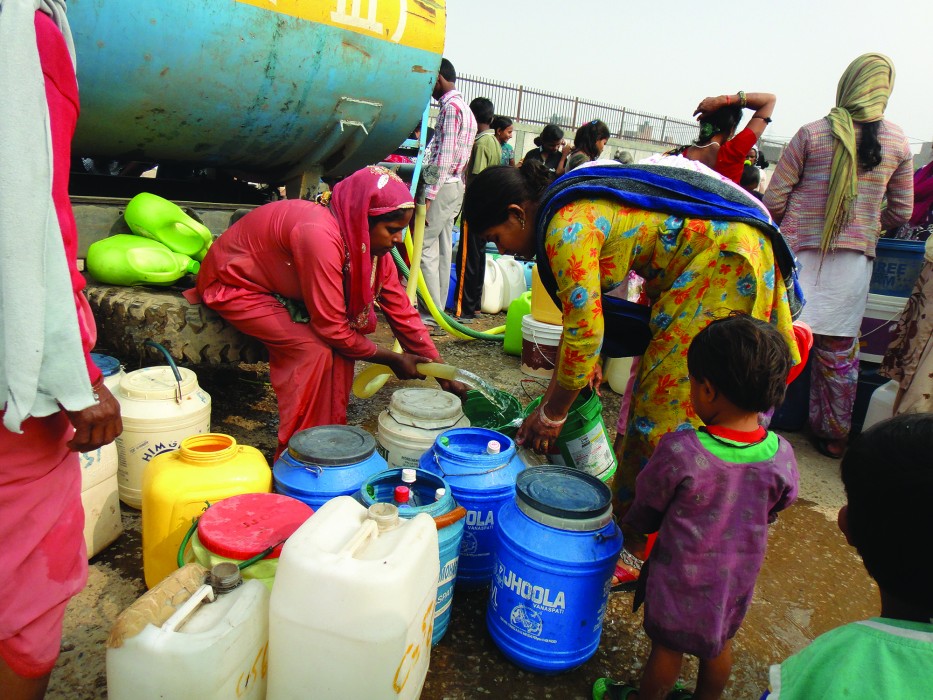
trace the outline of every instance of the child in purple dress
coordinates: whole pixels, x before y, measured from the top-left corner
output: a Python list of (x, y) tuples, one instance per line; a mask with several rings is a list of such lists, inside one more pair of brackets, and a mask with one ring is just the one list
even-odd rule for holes
[[(687, 359), (693, 409), (705, 425), (697, 431), (685, 423), (683, 429), (663, 436), (637, 481), (636, 498), (623, 521), (641, 533), (659, 532), (657, 541), (640, 579), (634, 606), (645, 603), (644, 628), (653, 645), (638, 688), (602, 677), (593, 685), (593, 700), (641, 699), (666, 699), (678, 678), (685, 652), (700, 659), (695, 699), (719, 699), (732, 671), (731, 641), (745, 617), (765, 552), (769, 523), (797, 497), (798, 474), (794, 454), (788, 441), (758, 425), (758, 414), (778, 405), (783, 399), (791, 359), (786, 340), (773, 326), (743, 314), (716, 320), (696, 336), (689, 347)], [(678, 691), (677, 697), (692, 697), (689, 693)]]

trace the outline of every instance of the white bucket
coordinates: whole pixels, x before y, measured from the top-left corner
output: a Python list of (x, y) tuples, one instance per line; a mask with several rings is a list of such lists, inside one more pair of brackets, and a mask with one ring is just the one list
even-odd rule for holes
[(123, 532), (118, 493), (118, 451), (115, 443), (111, 443), (91, 452), (78, 454), (82, 477), (81, 498), (85, 516), (84, 535), (89, 559), (101, 551), (118, 537)]
[[(118, 478), (120, 499), (128, 505), (138, 509), (142, 504), (142, 476), (145, 465), (158, 454), (178, 449), (182, 440), (189, 436), (210, 431), (211, 400), (209, 395), (199, 387), (195, 373), (187, 368), (177, 368), (182, 378), (179, 387), (171, 368), (166, 365), (135, 370), (124, 376), (115, 394), (120, 404), (124, 430), (116, 441), (119, 459)], [(176, 400), (180, 391), (181, 401)]]
[(877, 423), (892, 417), (893, 413), (894, 404), (899, 387), (898, 383), (892, 380), (876, 388), (872, 393), (863, 423), (862, 430), (866, 430)]
[[(204, 570), (193, 564), (180, 569), (142, 597), (118, 618), (107, 649), (107, 695), (110, 700), (155, 700), (159, 698), (197, 698), (201, 700), (263, 700), (266, 696), (269, 589), (257, 579), (246, 580), (231, 592), (217, 595), (213, 603), (205, 604), (210, 586), (197, 586), (198, 578), (185, 574)], [(129, 638), (117, 638), (117, 630), (125, 630)], [(166, 621), (158, 616), (172, 613)]]
[(437, 436), (446, 430), (456, 427), (470, 427), (470, 420), (463, 414), (461, 400), (457, 396), (438, 389), (404, 388), (393, 392), (388, 408), (378, 416), (377, 449), (385, 459), (389, 468), (417, 468), (421, 456), (432, 447)]
[(544, 323), (535, 319), (532, 315), (528, 314), (522, 318), (522, 339), (521, 372), (531, 376), (545, 378), (551, 378), (558, 359), (557, 354), (563, 330), (562, 326)]
[(377, 503), (369, 509), (388, 512), (390, 529), (381, 530), (367, 509), (350, 496), (339, 496), (327, 502), (287, 540), (280, 557), (270, 603), (269, 679), (268, 696), (271, 700), (318, 698), (365, 698), (369, 700), (407, 700), (419, 698), (430, 662), (433, 622), (439, 567), (438, 532), (432, 517), (422, 512), (409, 520), (399, 520), (395, 506)]
[(873, 294), (869, 294), (860, 330), (859, 345), (859, 360), (880, 363), (888, 346), (893, 339), (897, 323), (906, 305), (908, 298)]
[(508, 309), (511, 302), (518, 298), (527, 291), (527, 286), (525, 282), (524, 269), (524, 265), (516, 260), (512, 255), (503, 255), (495, 260), (501, 271), (503, 280), (501, 309)]
[(489, 314), (495, 314), (500, 312), (502, 308), (504, 278), (501, 269), (491, 257), (487, 256), (486, 261), (483, 286), (481, 298), (481, 312)]

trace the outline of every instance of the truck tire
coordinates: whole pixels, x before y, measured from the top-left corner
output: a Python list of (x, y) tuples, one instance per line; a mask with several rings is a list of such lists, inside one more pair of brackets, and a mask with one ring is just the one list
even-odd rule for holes
[(98, 346), (108, 349), (124, 360), (162, 357), (160, 353), (144, 345), (146, 340), (152, 340), (162, 345), (176, 361), (188, 364), (217, 364), (265, 360), (269, 356), (261, 342), (241, 333), (205, 305), (192, 305), (176, 290), (167, 289), (112, 286), (89, 281), (85, 291), (97, 324)]

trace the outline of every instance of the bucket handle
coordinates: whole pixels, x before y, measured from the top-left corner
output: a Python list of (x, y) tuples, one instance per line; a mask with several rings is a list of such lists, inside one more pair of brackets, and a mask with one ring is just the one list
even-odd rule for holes
[(175, 612), (162, 626), (161, 631), (174, 633), (205, 601), (209, 603), (215, 601), (215, 594), (211, 585), (205, 584), (195, 591), (182, 607)]
[(479, 476), (495, 472), (508, 466), (509, 462), (506, 462), (500, 465), (481, 472), (457, 473), (451, 473), (446, 471), (440, 463), (436, 452), (434, 452), (433, 457), (438, 469), (446, 476)]
[(160, 344), (150, 339), (145, 341), (144, 345), (152, 347), (160, 351), (165, 357), (169, 365), (172, 370), (176, 380), (176, 388), (175, 397), (176, 403), (180, 404), (182, 401), (182, 393), (181, 386), (182, 378), (174, 360), (165, 348)]
[(323, 468), (319, 465), (311, 464), (302, 464), (299, 468), (304, 470), (313, 474), (317, 477), (322, 476), (323, 472)]
[(870, 331), (866, 333), (858, 335), (860, 340), (884, 328), (895, 321), (904, 311), (897, 311), (893, 316), (880, 324)]
[(535, 332), (536, 331), (532, 330), (532, 341), (535, 349), (542, 358), (553, 368), (555, 367), (555, 363), (550, 361), (549, 359), (541, 349), (541, 347), (538, 343)]

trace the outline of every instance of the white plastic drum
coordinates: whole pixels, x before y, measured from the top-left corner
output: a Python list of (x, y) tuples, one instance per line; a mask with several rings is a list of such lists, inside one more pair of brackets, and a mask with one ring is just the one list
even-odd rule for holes
[(461, 401), (457, 396), (438, 389), (404, 388), (393, 392), (388, 408), (379, 415), (377, 437), (378, 451), (385, 458), (389, 468), (417, 468), (421, 456), (432, 447), (437, 436), (450, 428), (470, 426), (470, 420), (463, 414)]
[(124, 430), (116, 441), (119, 459), (118, 478), (120, 499), (130, 507), (141, 508), (142, 473), (145, 466), (157, 454), (178, 449), (182, 440), (188, 436), (210, 432), (211, 397), (198, 386), (196, 374), (187, 368), (178, 368), (182, 382), (177, 382), (172, 369), (166, 365), (136, 370), (125, 375), (115, 395), (120, 403)]

